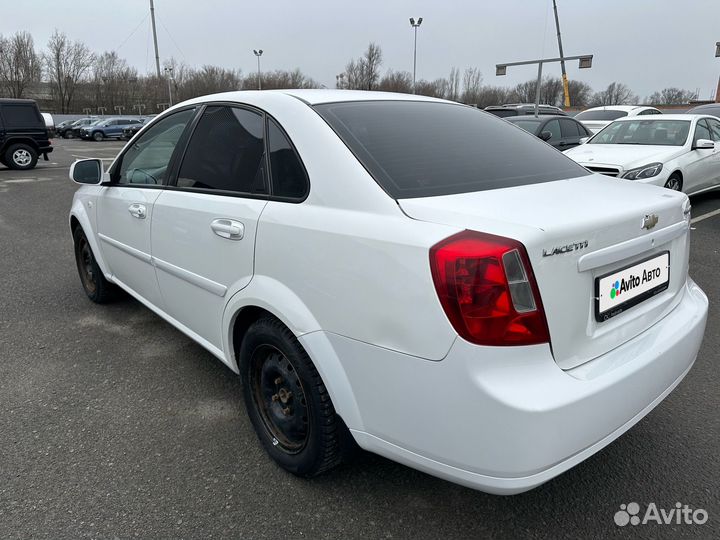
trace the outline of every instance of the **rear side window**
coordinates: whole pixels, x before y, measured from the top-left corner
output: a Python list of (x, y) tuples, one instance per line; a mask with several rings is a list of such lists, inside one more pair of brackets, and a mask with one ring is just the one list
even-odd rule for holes
[(264, 194), (268, 192), (265, 179), (264, 154), (264, 121), (260, 114), (245, 109), (223, 106), (211, 106), (206, 109), (196, 127), (186, 151), (177, 181), (178, 187), (228, 192), (235, 192), (251, 194)]
[(268, 123), (268, 144), (270, 160), (272, 191), (274, 197), (303, 198), (308, 191), (308, 182), (304, 167), (288, 138), (274, 120), (270, 119)]
[(39, 125), (44, 126), (44, 122), (37, 109), (33, 104), (27, 104), (20, 103), (16, 104), (3, 104), (0, 110), (3, 117), (5, 126), (9, 128), (18, 127), (34, 126)]
[(560, 125), (558, 120), (552, 120), (547, 123), (543, 129), (543, 131), (547, 131), (551, 133), (551, 139), (556, 140), (561, 138), (561, 134)]
[(494, 115), (502, 118), (507, 117), (514, 116), (518, 116), (519, 114), (517, 110), (507, 109), (491, 109), (486, 111)]
[(494, 116), (471, 107), (445, 103), (404, 101), (370, 101), (323, 104), (314, 106), (386, 192), (395, 199), (456, 194), (510, 187), (584, 176), (589, 174), (584, 168), (530, 134), (514, 127)]
[(560, 122), (562, 134), (563, 138), (584, 136), (584, 131), (581, 135), (577, 123), (571, 120), (566, 119), (562, 119)]

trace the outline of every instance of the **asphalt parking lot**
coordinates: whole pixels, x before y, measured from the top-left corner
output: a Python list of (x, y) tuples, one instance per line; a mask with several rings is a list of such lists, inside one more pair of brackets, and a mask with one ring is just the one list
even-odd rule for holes
[[(694, 368), (673, 393), (633, 429), (598, 454), (538, 489), (513, 497), (491, 496), (452, 484), (369, 454), (361, 454), (354, 463), (312, 481), (297, 479), (273, 465), (260, 446), (245, 413), (238, 378), (210, 354), (134, 300), (127, 297), (109, 306), (95, 306), (84, 295), (76, 271), (66, 216), (76, 187), (67, 177), (68, 166), (75, 157), (113, 158), (123, 143), (54, 140), (55, 152), (33, 171), (0, 171), (0, 359), (0, 538), (162, 538), (175, 537), (302, 538), (521, 538), (638, 537), (647, 538), (720, 537), (720, 391), (720, 276), (720, 191), (693, 198), (691, 274), (710, 297), (710, 315), (704, 343)], [(634, 501), (671, 509), (677, 501), (709, 512), (706, 525), (651, 525), (617, 527), (612, 518), (622, 505)]]

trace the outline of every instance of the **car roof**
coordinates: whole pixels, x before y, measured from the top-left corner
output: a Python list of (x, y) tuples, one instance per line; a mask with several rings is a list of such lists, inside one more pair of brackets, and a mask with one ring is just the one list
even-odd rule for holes
[(589, 108), (581, 112), (595, 111), (606, 110), (610, 110), (630, 112), (639, 109), (656, 109), (655, 107), (643, 105), (611, 105), (607, 106), (602, 106)]
[(531, 115), (525, 115), (513, 116), (504, 118), (505, 120), (513, 122), (516, 121), (521, 121), (534, 120), (541, 121), (555, 119), (570, 119), (576, 122), (581, 123), (570, 116), (565, 116), (554, 114), (546, 115), (541, 114), (537, 116)]
[(636, 121), (647, 121), (651, 120), (654, 121), (677, 120), (688, 120), (690, 121), (697, 118), (702, 118), (703, 116), (712, 117), (712, 115), (683, 114), (682, 114), (665, 114), (661, 115), (639, 116), (624, 117), (616, 119), (615, 122)]
[(693, 111), (712, 110), (720, 108), (720, 103), (708, 103), (710, 104), (706, 104), (698, 105), (692, 108), (688, 111), (686, 112), (691, 113), (692, 110)]
[(202, 96), (188, 100), (183, 104), (200, 103), (211, 101), (223, 101), (254, 104), (264, 101), (269, 97), (273, 97), (277, 99), (297, 99), (309, 105), (315, 105), (325, 103), (390, 100), (395, 101), (415, 101), (461, 104), (456, 102), (426, 96), (389, 92), (353, 90), (319, 89), (284, 89), (282, 90), (247, 90), (226, 92)]

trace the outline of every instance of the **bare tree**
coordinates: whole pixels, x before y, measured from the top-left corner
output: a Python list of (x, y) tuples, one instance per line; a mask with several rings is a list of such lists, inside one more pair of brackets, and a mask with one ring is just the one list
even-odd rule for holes
[(440, 78), (433, 81), (420, 80), (416, 82), (416, 94), (439, 98), (443, 98), (447, 95), (448, 83), (447, 79)]
[(26, 32), (17, 32), (8, 39), (0, 36), (0, 91), (12, 98), (24, 98), (28, 86), (39, 81), (41, 77), (41, 62), (35, 50), (32, 36)]
[(137, 82), (138, 74), (136, 69), (128, 66), (126, 60), (119, 57), (116, 52), (106, 52), (96, 58), (93, 67), (93, 84), (95, 88), (95, 105), (104, 106), (113, 112), (117, 106), (127, 108), (132, 99), (135, 87), (133, 83)]
[(693, 100), (697, 99), (697, 93), (695, 92), (674, 87), (669, 87), (657, 92), (655, 92), (647, 98), (646, 102), (655, 105), (667, 105), (686, 104)]
[(475, 97), (473, 102), (468, 102), (476, 105), (480, 108), (484, 108), (491, 105), (500, 105), (511, 101), (511, 92), (507, 87), (491, 86), (483, 86), (480, 91)]
[[(563, 93), (562, 81), (556, 77), (547, 76), (542, 79), (540, 90), (540, 103), (543, 104), (559, 106), (562, 103)], [(532, 79), (525, 82), (520, 83), (513, 88), (509, 96), (511, 101), (526, 103), (534, 103), (536, 98), (537, 79)]]
[(637, 97), (627, 85), (617, 82), (613, 82), (604, 90), (595, 93), (592, 102), (592, 104), (596, 106), (611, 105), (625, 105), (635, 103), (638, 101)]
[(461, 77), (460, 70), (453, 66), (451, 69), (450, 74), (447, 80), (448, 81), (448, 85), (446, 98), (455, 101), (459, 101), (461, 97), (461, 92), (460, 81)]
[[(292, 71), (278, 70), (271, 72), (264, 72), (261, 77), (262, 89), (268, 89), (301, 88), (318, 88), (322, 85), (303, 73), (298, 67)], [(242, 79), (241, 83), (241, 87), (245, 89), (253, 89), (257, 88), (257, 75), (251, 74)]]
[(71, 42), (67, 35), (56, 30), (48, 42), (47, 51), (44, 56), (45, 62), (56, 100), (58, 111), (64, 113), (71, 111), (75, 91), (78, 85), (86, 76), (93, 64), (94, 56), (85, 44), (78, 42)]
[(462, 101), (466, 103), (477, 103), (478, 97), (482, 88), (482, 75), (479, 69), (475, 67), (466, 68), (466, 69), (463, 75), (463, 82)]
[(571, 105), (575, 107), (584, 107), (588, 106), (592, 98), (593, 91), (589, 84), (576, 80), (571, 80), (569, 83), (569, 96)]
[(389, 70), (380, 81), (378, 85), (378, 90), (391, 92), (410, 93), (412, 92), (412, 74), (406, 71), (397, 71)]
[(380, 46), (371, 42), (368, 47), (363, 56), (357, 60), (353, 59), (346, 65), (345, 72), (345, 88), (352, 89), (373, 90), (377, 88), (380, 78), (380, 74), (379, 70), (382, 63), (382, 52)]

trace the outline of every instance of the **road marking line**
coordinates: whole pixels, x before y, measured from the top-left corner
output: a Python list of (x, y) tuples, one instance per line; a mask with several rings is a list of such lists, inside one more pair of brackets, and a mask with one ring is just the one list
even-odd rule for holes
[(717, 215), (720, 215), (720, 209), (718, 209), (696, 217), (691, 219), (691, 224), (694, 224)]
[(9, 184), (15, 184), (28, 183), (36, 181), (36, 178), (19, 178), (21, 179), (17, 179), (5, 180), (4, 183)]

